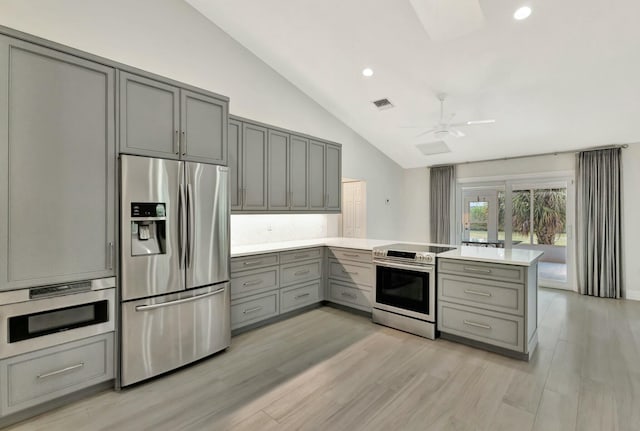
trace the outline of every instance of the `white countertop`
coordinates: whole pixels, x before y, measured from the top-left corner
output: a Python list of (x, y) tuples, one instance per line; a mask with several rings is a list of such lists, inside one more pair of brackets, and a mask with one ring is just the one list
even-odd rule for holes
[(399, 242), (401, 241), (351, 238), (335, 237), (331, 238), (322, 238), (303, 240), (298, 240), (235, 246), (231, 245), (231, 258), (236, 257), (266, 253), (276, 252), (306, 248), (325, 246), (338, 247), (371, 251), (375, 247)]
[(544, 253), (540, 251), (514, 248), (515, 249), (507, 249), (486, 247), (468, 246), (461, 246), (460, 248), (438, 254), (438, 258), (445, 258), (483, 262), (507, 264), (523, 266), (529, 266), (540, 258)]

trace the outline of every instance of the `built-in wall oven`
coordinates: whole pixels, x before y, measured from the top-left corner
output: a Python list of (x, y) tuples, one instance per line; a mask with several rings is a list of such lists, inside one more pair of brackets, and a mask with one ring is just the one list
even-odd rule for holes
[(0, 293), (0, 347), (0, 358), (5, 358), (45, 348), (112, 331), (115, 327), (115, 277), (74, 283), (9, 291)]
[(436, 254), (452, 249), (448, 247), (409, 244), (393, 244), (373, 249), (373, 253), (375, 269), (375, 282), (373, 316), (374, 322), (399, 329), (432, 339), (436, 338)]

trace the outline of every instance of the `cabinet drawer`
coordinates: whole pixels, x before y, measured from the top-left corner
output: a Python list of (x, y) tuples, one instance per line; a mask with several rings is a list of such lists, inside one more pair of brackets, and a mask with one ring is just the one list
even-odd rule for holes
[(330, 248), (330, 257), (343, 260), (353, 260), (368, 263), (372, 262), (372, 252), (365, 250), (348, 249), (334, 248)]
[(438, 271), (443, 272), (459, 274), (463, 275), (497, 280), (502, 281), (524, 283), (524, 269), (518, 266), (503, 264), (492, 264), (477, 262), (446, 259), (438, 259)]
[(272, 317), (279, 314), (279, 291), (275, 291), (254, 296), (231, 302), (231, 319), (232, 329), (234, 329)]
[(341, 283), (329, 280), (328, 297), (329, 301), (338, 303), (371, 312), (372, 306), (371, 292), (357, 288), (356, 286)]
[(304, 263), (298, 263), (283, 265), (281, 267), (281, 285), (282, 287), (306, 281), (318, 279), (321, 277), (321, 260), (316, 260), (316, 261)]
[(440, 301), (438, 317), (438, 331), (453, 334), (507, 349), (523, 352), (524, 348), (523, 319), (515, 316), (476, 309)]
[(277, 267), (237, 273), (231, 280), (231, 298), (233, 299), (270, 290), (277, 289), (279, 285), (278, 282), (279, 268)]
[(524, 285), (466, 277), (440, 273), (438, 276), (438, 300), (440, 300), (472, 306), (478, 306), (484, 309), (514, 314), (524, 316)]
[(9, 414), (114, 378), (113, 333), (109, 333), (30, 353), (9, 358), (2, 361), (1, 369), (3, 414)]
[(280, 263), (282, 264), (301, 261), (313, 259), (318, 259), (322, 257), (322, 248), (311, 248), (307, 249), (303, 249), (289, 252), (280, 252)]
[(239, 271), (248, 270), (264, 267), (276, 265), (279, 263), (279, 257), (277, 253), (273, 253), (271, 254), (266, 254), (247, 256), (243, 257), (239, 257), (231, 259), (231, 270), (232, 274)]
[(283, 313), (289, 311), (308, 305), (319, 302), (321, 299), (321, 285), (319, 281), (310, 283), (299, 286), (293, 286), (280, 290), (280, 312)]
[(349, 282), (360, 285), (371, 286), (373, 285), (373, 264), (368, 264), (370, 265), (339, 260), (331, 259), (329, 261), (329, 269), (328, 276), (331, 278)]

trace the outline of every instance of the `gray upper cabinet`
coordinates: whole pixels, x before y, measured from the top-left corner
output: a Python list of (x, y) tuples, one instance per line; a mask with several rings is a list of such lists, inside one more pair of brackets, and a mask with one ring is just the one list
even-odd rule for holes
[(329, 211), (339, 211), (341, 208), (341, 190), (342, 186), (341, 179), (341, 147), (336, 145), (326, 144), (326, 171), (325, 179), (326, 183), (325, 188), (326, 198), (325, 205), (325, 209)]
[(156, 80), (123, 71), (119, 74), (120, 90), (119, 112), (120, 116), (120, 152), (145, 156), (184, 160), (223, 165), (227, 165), (227, 138), (228, 102), (223, 99), (185, 89)]
[(228, 126), (228, 159), (230, 186), (230, 203), (232, 211), (242, 209), (242, 122), (233, 119), (229, 119)]
[(278, 131), (269, 130), (268, 135), (268, 164), (267, 168), (268, 176), (268, 210), (288, 210), (290, 199), (288, 175), (289, 157), (289, 135)]
[(181, 94), (181, 151), (182, 159), (191, 161), (227, 165), (227, 102), (213, 97), (182, 89)]
[(243, 189), (242, 198), (242, 206), (243, 210), (267, 210), (267, 149), (268, 133), (266, 128), (248, 123), (243, 123), (242, 137), (243, 147), (242, 153), (243, 161), (242, 173), (243, 177), (242, 185)]
[(155, 157), (178, 159), (180, 155), (180, 92), (179, 88), (154, 80), (125, 72), (120, 72), (120, 152)]
[(0, 270), (0, 289), (12, 289), (110, 276), (114, 276), (115, 156), (115, 72), (112, 68), (28, 43), (0, 36), (0, 131), (0, 182)]
[(309, 144), (309, 140), (295, 135), (291, 135), (290, 143), (289, 170), (290, 209), (294, 210), (307, 210), (309, 206), (308, 191), (308, 166)]
[(325, 210), (325, 204), (326, 200), (325, 191), (325, 144), (323, 143), (311, 140), (309, 143), (309, 160), (308, 164), (309, 174), (308, 194), (309, 196), (309, 210)]

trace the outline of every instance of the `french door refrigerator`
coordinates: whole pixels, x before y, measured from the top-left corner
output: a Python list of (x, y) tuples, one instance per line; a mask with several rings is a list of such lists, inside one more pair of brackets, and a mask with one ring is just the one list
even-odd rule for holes
[(120, 372), (121, 386), (126, 386), (184, 365), (224, 349), (230, 345), (229, 226), (229, 201), (228, 168), (206, 164), (123, 155), (121, 161), (121, 363)]

